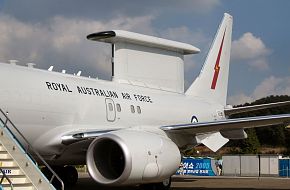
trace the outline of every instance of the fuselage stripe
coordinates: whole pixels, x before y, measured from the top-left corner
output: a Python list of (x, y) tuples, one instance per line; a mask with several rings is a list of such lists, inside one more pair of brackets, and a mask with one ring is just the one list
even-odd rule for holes
[(226, 29), (225, 29), (222, 40), (219, 50), (218, 57), (217, 55), (216, 63), (214, 69), (215, 71), (214, 72), (213, 81), (212, 79), (211, 89), (213, 89), (213, 91), (216, 87), (217, 82), (219, 74), (220, 68), (220, 59), (223, 47), (224, 40)]

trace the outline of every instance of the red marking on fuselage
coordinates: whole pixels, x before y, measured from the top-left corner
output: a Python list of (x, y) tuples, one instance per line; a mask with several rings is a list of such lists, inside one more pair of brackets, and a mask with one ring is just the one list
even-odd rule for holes
[(222, 51), (224, 39), (225, 35), (226, 29), (225, 29), (222, 40), (219, 50), (218, 57), (217, 55), (216, 63), (214, 69), (215, 70), (211, 86), (211, 89), (215, 89), (216, 87), (217, 82), (219, 74), (220, 69), (219, 62), (220, 64), (220, 59)]

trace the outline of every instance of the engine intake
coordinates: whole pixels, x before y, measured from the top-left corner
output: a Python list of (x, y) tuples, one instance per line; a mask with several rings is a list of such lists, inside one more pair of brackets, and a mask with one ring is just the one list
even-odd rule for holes
[(174, 174), (180, 163), (180, 154), (177, 147), (169, 138), (155, 134), (141, 131), (124, 130), (122, 131), (116, 131), (96, 138), (90, 145), (87, 152), (87, 164), (89, 173), (93, 179), (99, 183), (106, 185), (140, 184), (143, 183), (159, 182), (169, 177)]

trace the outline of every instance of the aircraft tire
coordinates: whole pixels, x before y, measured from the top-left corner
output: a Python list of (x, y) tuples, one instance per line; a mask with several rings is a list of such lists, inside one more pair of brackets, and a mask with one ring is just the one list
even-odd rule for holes
[(64, 182), (65, 186), (73, 186), (77, 183), (78, 177), (78, 173), (75, 167), (73, 166), (68, 165), (63, 168), (63, 174), (62, 178)]
[(155, 184), (157, 185), (157, 189), (160, 190), (169, 190), (171, 185), (171, 177), (169, 178), (164, 180), (163, 182)]
[(141, 188), (143, 190), (169, 190), (171, 185), (171, 177), (167, 179), (162, 182), (159, 183), (147, 184), (142, 185)]
[[(42, 168), (42, 172), (46, 177), (49, 181), (50, 181), (53, 175), (47, 167), (43, 167), (45, 168)], [(52, 168), (62, 180), (62, 168), (64, 167), (57, 166), (53, 166)], [(61, 189), (61, 185), (57, 179), (55, 177), (52, 182), (52, 185), (57, 189)]]

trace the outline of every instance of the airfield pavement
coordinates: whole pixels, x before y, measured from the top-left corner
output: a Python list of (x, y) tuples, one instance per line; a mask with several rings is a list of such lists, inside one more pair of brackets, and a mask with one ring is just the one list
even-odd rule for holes
[[(239, 190), (266, 190), (273, 189), (271, 190), (282, 189), (290, 189), (290, 178), (272, 178), (268, 177), (254, 178), (250, 177), (248, 178), (242, 177), (244, 178), (234, 177), (197, 177), (179, 176), (175, 176), (172, 180), (172, 185), (171, 190), (232, 190), (230, 189)], [(71, 188), (66, 188), (66, 190), (126, 190), (136, 190), (140, 188), (135, 187), (103, 187), (97, 184), (86, 174), (81, 174), (77, 185)]]

